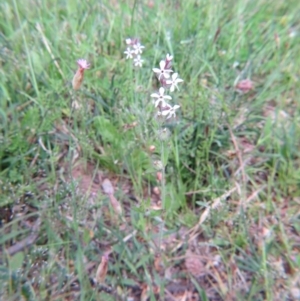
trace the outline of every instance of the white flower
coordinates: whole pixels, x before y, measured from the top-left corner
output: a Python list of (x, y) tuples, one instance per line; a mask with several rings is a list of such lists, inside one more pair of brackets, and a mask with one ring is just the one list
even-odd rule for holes
[(171, 61), (173, 58), (174, 57), (168, 54), (166, 56), (166, 60), (169, 61)]
[(176, 117), (176, 113), (175, 111), (179, 108), (181, 107), (179, 105), (175, 105), (168, 110), (166, 110), (162, 111), (162, 115), (164, 116), (168, 116), (165, 118), (168, 119), (172, 117)]
[(160, 75), (158, 77), (159, 81), (162, 76), (166, 79), (170, 77), (170, 74), (168, 73), (174, 72), (170, 69), (165, 69), (166, 63), (166, 62), (162, 60), (159, 65), (160, 65), (160, 69), (158, 68), (153, 68), (153, 70), (154, 72), (159, 74)]
[(143, 50), (141, 50), (145, 48), (145, 47), (139, 43), (138, 43), (134, 45), (133, 44), (134, 52), (136, 55), (141, 54), (142, 54)]
[(123, 52), (126, 54), (126, 59), (132, 59), (133, 58), (133, 54), (134, 52), (129, 46), (126, 51)]
[(161, 102), (161, 104), (163, 107), (169, 105), (164, 101), (167, 100), (171, 100), (172, 98), (172, 97), (168, 95), (164, 95), (165, 90), (162, 86), (159, 90), (159, 94), (155, 93), (151, 94), (151, 97), (156, 98), (155, 103), (155, 107), (157, 107)]
[(132, 41), (130, 38), (127, 38), (125, 41), (127, 45), (131, 45)]
[(175, 90), (175, 86), (179, 91), (178, 84), (179, 83), (184, 81), (178, 77), (178, 73), (174, 73), (173, 75), (172, 73), (172, 79), (166, 80), (166, 83), (167, 85), (171, 85), (170, 90), (170, 92), (173, 92)]
[(136, 55), (138, 56), (133, 60), (134, 62), (134, 66), (142, 67), (142, 65), (144, 61), (145, 60), (142, 60), (140, 55)]

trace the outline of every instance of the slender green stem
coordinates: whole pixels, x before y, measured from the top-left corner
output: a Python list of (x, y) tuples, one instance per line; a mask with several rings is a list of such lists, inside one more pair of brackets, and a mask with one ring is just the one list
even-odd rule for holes
[[(166, 210), (166, 196), (165, 177), (165, 158), (164, 145), (164, 141), (161, 141), (161, 156), (162, 168), (161, 173), (162, 171), (161, 188), (161, 199), (163, 212), (167, 211)], [(160, 249), (163, 241), (163, 235), (165, 223), (165, 219), (163, 217), (162, 220), (160, 227), (160, 236), (159, 240), (160, 244)]]
[(131, 29), (134, 23), (134, 15), (138, 0), (135, 0), (133, 6), (131, 16)]
[(267, 245), (266, 247), (266, 242), (263, 242), (262, 251), (262, 258), (263, 272), (265, 281), (266, 295), (266, 300), (271, 301), (269, 300), (273, 300), (272, 299), (270, 295), (270, 289), (269, 291), (270, 285), (268, 277), (267, 262), (267, 255), (266, 251)]
[(162, 169), (162, 173), (161, 190), (162, 208), (165, 210), (166, 205), (165, 200), (166, 202), (165, 197), (166, 193), (165, 188), (165, 159), (164, 154), (165, 156), (164, 147), (164, 141), (161, 141), (161, 161), (163, 166)]
[(22, 37), (23, 41), (26, 51), (28, 63), (30, 70), (32, 81), (33, 86), (35, 90), (37, 96), (39, 96), (39, 92), (38, 85), (36, 79), (32, 62), (29, 51), (28, 45), (25, 36), (23, 28), (19, 14), (18, 7), (16, 1), (17, 0), (13, 0), (15, 10), (19, 25), (22, 33)]

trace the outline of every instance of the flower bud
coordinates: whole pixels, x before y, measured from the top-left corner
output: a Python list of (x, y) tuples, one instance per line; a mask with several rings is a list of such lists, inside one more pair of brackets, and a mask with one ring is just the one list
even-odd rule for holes
[(161, 192), (160, 194), (160, 190), (156, 185), (153, 189), (153, 193), (158, 196), (160, 196)]
[(156, 177), (158, 181), (158, 182), (162, 182), (163, 177), (162, 172), (158, 172), (156, 173)]
[(154, 145), (150, 145), (149, 147), (149, 151), (152, 153), (155, 151), (156, 147)]
[(78, 90), (80, 87), (83, 81), (84, 75), (84, 70), (88, 69), (90, 68), (90, 64), (84, 59), (80, 59), (77, 61), (78, 67), (78, 68), (74, 76), (72, 81), (72, 85), (74, 90)]
[(78, 69), (75, 74), (72, 81), (72, 85), (74, 90), (78, 90), (80, 87), (83, 81), (84, 75), (83, 71), (85, 70), (83, 69)]

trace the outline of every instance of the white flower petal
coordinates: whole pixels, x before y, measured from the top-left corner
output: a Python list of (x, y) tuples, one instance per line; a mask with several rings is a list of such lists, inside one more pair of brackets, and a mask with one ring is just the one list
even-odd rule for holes
[(158, 98), (160, 97), (160, 95), (156, 93), (154, 93), (150, 95), (151, 97)]
[(159, 64), (160, 66), (160, 70), (164, 70), (165, 68), (166, 63), (163, 59), (162, 62), (161, 60)]
[(142, 67), (142, 65), (144, 61), (144, 60), (141, 59), (140, 55), (138, 55), (134, 60), (134, 66)]
[(168, 54), (167, 53), (166, 58), (169, 62), (170, 61), (173, 59), (173, 56)]
[(154, 71), (152, 72), (159, 73), (161, 72), (161, 70), (157, 68), (153, 68), (152, 70)]
[(163, 95), (165, 90), (163, 87), (160, 87), (159, 92), (162, 96)]
[(136, 55), (141, 54), (142, 54), (143, 50), (141, 49), (146, 48), (144, 46), (139, 43), (138, 43), (134, 45), (133, 44), (134, 51)]
[(165, 110), (161, 112), (161, 115), (165, 116), (169, 114), (170, 114), (171, 109), (169, 110)]
[(155, 107), (158, 107), (161, 102), (161, 106), (164, 107), (166, 105), (166, 101), (165, 103), (164, 99), (160, 98), (156, 100), (155, 103)]
[(179, 91), (178, 84), (179, 83), (183, 82), (183, 80), (179, 78), (178, 77), (178, 73), (174, 73), (173, 75), (172, 73), (172, 79), (166, 81), (166, 84), (169, 85), (170, 85), (170, 92), (173, 92), (175, 89), (176, 87)]
[(130, 47), (129, 46), (126, 50), (125, 52), (124, 50), (124, 54), (126, 54), (126, 59), (130, 59), (133, 58), (133, 54), (132, 56), (133, 53)]
[(172, 73), (172, 79), (175, 80), (176, 80), (177, 76), (178, 78), (178, 73), (174, 73), (173, 75)]
[(174, 106), (167, 110), (163, 110), (161, 114), (164, 116), (168, 116), (165, 118), (168, 119), (172, 117), (176, 117), (176, 110), (181, 107), (178, 105), (174, 105)]

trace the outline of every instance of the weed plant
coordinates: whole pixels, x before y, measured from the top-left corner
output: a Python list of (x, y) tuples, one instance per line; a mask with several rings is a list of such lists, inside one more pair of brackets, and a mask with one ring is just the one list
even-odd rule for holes
[(0, 300), (295, 300), (299, 300), (300, 234), (299, 197), (300, 193), (299, 150), (300, 133), (299, 86), (300, 46), (299, 1), (190, 0), (184, 1), (55, 1), (13, 1), (2, 0), (0, 7)]

